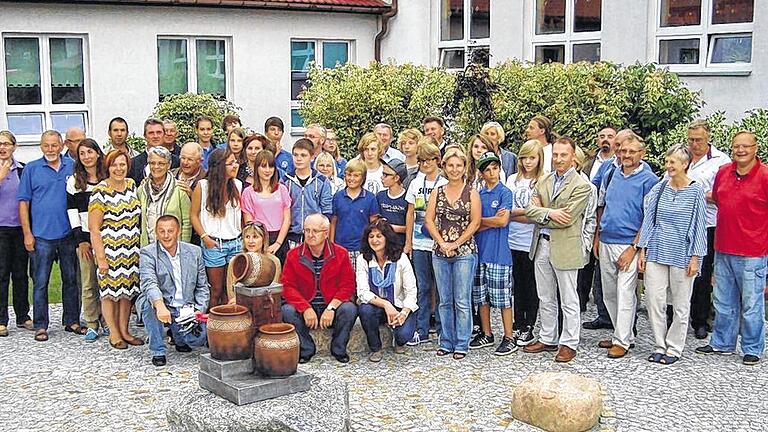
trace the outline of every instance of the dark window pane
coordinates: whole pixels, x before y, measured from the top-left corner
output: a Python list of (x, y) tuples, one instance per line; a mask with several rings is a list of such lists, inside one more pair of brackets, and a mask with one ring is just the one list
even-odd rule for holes
[(573, 45), (572, 62), (576, 63), (582, 61), (592, 62), (596, 62), (600, 61), (601, 55), (601, 47), (600, 43), (592, 43), (588, 44), (577, 44)]
[(754, 0), (713, 0), (713, 5), (712, 24), (743, 23), (753, 22)]
[(49, 42), (50, 48), (52, 100), (52, 104), (81, 104), (85, 102), (83, 63), (83, 51), (82, 38), (51, 38)]
[(310, 67), (311, 63), (315, 61), (315, 42), (291, 42), (291, 71), (308, 71)]
[(299, 95), (304, 89), (304, 87), (310, 86), (307, 80), (308, 76), (308, 72), (291, 72), (291, 100), (299, 100)]
[(714, 63), (751, 63), (752, 41), (752, 36), (730, 36), (726, 37), (713, 37), (712, 57), (711, 62)]
[(74, 127), (80, 128), (86, 131), (85, 118), (85, 113), (51, 113), (52, 129), (58, 131), (64, 135), (68, 129)]
[(450, 50), (443, 50), (442, 55), (441, 66), (448, 69), (464, 69), (465, 54), (463, 49), (452, 49)]
[(158, 78), (160, 99), (170, 95), (185, 93), (188, 91), (187, 61), (187, 45), (186, 40), (180, 39), (158, 39)]
[(197, 94), (209, 93), (218, 98), (226, 98), (226, 76), (225, 41), (221, 40), (196, 40), (196, 46)]
[(540, 34), (565, 33), (565, 16), (566, 0), (536, 0), (536, 34)]
[(601, 31), (601, 8), (602, 0), (575, 0), (574, 27), (574, 32), (584, 32)]
[(538, 63), (564, 63), (565, 45), (552, 45), (550, 46), (537, 46), (535, 52), (535, 62)]
[(5, 50), (6, 80), (8, 105), (42, 104), (40, 73), (39, 43), (37, 38), (6, 38), (4, 42)]
[(21, 113), (19, 114), (8, 114), (7, 117), (8, 129), (15, 135), (40, 135), (43, 131), (43, 114), (39, 113)]
[(678, 39), (676, 40), (664, 40), (660, 41), (659, 52), (659, 64), (698, 64), (700, 51), (699, 49), (700, 39)]
[(664, 27), (699, 25), (701, 21), (701, 0), (661, 0), (661, 26)]
[(323, 67), (328, 68), (333, 68), (338, 65), (342, 65), (348, 63), (348, 48), (349, 44), (346, 42), (323, 42)]
[(292, 109), (291, 112), (291, 127), (295, 128), (299, 128), (304, 127), (304, 122), (302, 117), (301, 116), (299, 109)]
[(463, 20), (464, 18), (464, 0), (442, 0), (440, 14), (441, 12), (441, 40), (445, 41), (450, 40), (460, 40), (464, 38)]
[(475, 39), (490, 38), (490, 0), (471, 0), (470, 34), (470, 38)]

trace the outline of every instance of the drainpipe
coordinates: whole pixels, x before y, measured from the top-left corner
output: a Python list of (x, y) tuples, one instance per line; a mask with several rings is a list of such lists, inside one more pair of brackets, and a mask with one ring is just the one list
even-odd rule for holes
[(377, 62), (381, 62), (381, 46), (383, 38), (385, 37), (388, 31), (388, 26), (390, 19), (394, 17), (398, 12), (398, 0), (392, 0), (391, 6), (389, 10), (381, 15), (381, 29), (379, 33), (375, 36), (374, 47), (374, 58)]

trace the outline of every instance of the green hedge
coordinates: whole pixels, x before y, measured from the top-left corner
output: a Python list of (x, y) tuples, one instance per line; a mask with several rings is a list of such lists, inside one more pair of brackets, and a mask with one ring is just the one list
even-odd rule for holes
[(194, 131), (195, 121), (202, 115), (212, 118), (214, 131), (213, 142), (217, 143), (224, 142), (226, 138), (220, 127), (224, 116), (231, 114), (237, 114), (240, 109), (231, 102), (224, 100), (218, 100), (209, 94), (201, 94), (188, 93), (169, 96), (155, 106), (152, 116), (160, 120), (171, 119), (176, 122), (178, 131), (177, 142), (182, 144), (191, 141), (196, 141), (196, 136)]

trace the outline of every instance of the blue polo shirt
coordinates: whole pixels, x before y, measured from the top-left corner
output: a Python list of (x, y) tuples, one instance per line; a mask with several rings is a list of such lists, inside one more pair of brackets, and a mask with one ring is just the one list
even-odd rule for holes
[[(494, 264), (512, 266), (512, 261), (511, 252), (508, 245), (509, 227), (507, 223), (505, 226), (497, 228), (489, 228), (478, 232), (475, 237), (479, 252), (479, 263)], [(505, 186), (500, 182), (489, 191), (485, 185), (479, 192), (482, 210), (482, 217), (493, 217), (501, 208), (511, 210), (513, 207), (513, 193)]]
[[(390, 197), (388, 190), (383, 190), (377, 193), (376, 197), (380, 210), (380, 215), (385, 218), (391, 224), (405, 226), (406, 212), (408, 204), (405, 199), (405, 189), (398, 197)], [(404, 245), (405, 242), (405, 233), (397, 233)]]
[(349, 251), (359, 251), (360, 249), (362, 235), (365, 228), (369, 223), (369, 217), (379, 214), (379, 207), (374, 194), (364, 189), (362, 189), (358, 196), (352, 200), (347, 193), (347, 189), (345, 188), (338, 191), (334, 196), (332, 202), (332, 207), (333, 215), (337, 218), (335, 230), (335, 235), (334, 242), (344, 247)]
[(72, 174), (74, 162), (69, 158), (60, 158), (61, 164), (58, 172), (49, 166), (46, 160), (42, 157), (27, 164), (22, 174), (16, 196), (18, 201), (29, 201), (30, 209), (31, 228), (34, 236), (47, 240), (59, 240), (70, 234), (71, 230), (67, 212), (66, 178)]

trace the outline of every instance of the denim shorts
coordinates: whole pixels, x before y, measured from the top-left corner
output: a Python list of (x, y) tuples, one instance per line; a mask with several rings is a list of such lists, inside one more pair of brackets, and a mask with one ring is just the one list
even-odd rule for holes
[(240, 238), (235, 239), (223, 242), (217, 241), (215, 247), (209, 249), (202, 245), (202, 256), (205, 267), (221, 267), (226, 265), (236, 255), (242, 252), (242, 242)]

